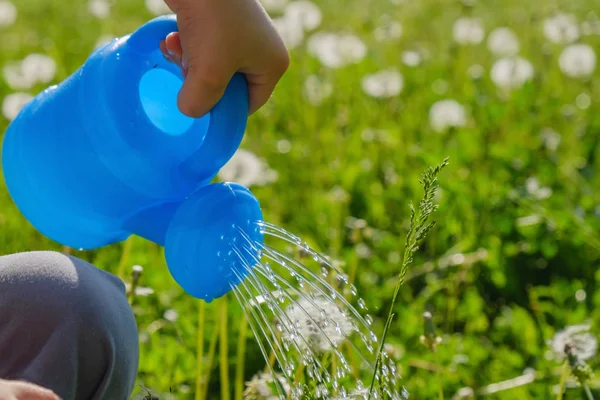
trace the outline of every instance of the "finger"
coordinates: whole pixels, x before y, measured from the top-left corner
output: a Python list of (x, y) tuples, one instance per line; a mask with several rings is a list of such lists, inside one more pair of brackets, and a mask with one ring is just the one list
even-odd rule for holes
[(249, 95), (249, 114), (251, 115), (263, 106), (270, 98), (275, 88), (275, 84), (271, 83), (254, 83), (250, 80), (248, 81)]
[(60, 397), (50, 390), (36, 385), (24, 382), (16, 382), (15, 385), (15, 393), (18, 400), (60, 400)]
[(228, 74), (222, 71), (214, 73), (204, 65), (200, 66), (192, 63), (189, 67), (186, 78), (178, 96), (178, 105), (181, 112), (186, 115), (194, 118), (198, 118), (208, 113), (222, 97), (226, 89), (227, 85), (234, 73)]

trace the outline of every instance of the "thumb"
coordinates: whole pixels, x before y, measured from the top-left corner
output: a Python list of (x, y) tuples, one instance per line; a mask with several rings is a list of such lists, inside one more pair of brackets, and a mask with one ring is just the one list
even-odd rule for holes
[(233, 74), (222, 72), (212, 73), (207, 66), (194, 64), (187, 66), (184, 61), (183, 66), (187, 71), (187, 75), (178, 96), (178, 105), (181, 112), (186, 115), (194, 118), (198, 118), (208, 113), (222, 97)]

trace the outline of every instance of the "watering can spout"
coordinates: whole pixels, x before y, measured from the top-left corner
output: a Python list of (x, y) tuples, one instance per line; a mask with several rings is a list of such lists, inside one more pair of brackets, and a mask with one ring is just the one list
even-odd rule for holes
[(114, 40), (93, 53), (81, 68), (63, 82), (42, 92), (26, 105), (8, 128), (3, 141), (2, 168), (9, 193), (25, 217), (43, 234), (64, 245), (89, 250), (122, 241), (134, 233), (164, 246), (169, 269), (181, 286), (195, 296), (208, 299), (222, 294), (225, 283), (211, 277), (213, 291), (183, 281), (189, 279), (198, 280), (223, 266), (223, 258), (211, 255), (213, 235), (233, 238), (231, 230), (223, 231), (228, 225), (247, 228), (248, 221), (261, 218), (259, 204), (247, 189), (235, 184), (210, 184), (211, 180), (236, 151), (242, 140), (248, 116), (248, 86), (243, 75), (235, 74), (219, 103), (205, 116), (195, 119), (182, 115), (177, 106), (177, 95), (183, 83), (183, 77), (178, 67), (164, 59), (159, 48), (160, 40), (178, 29), (175, 16), (163, 16), (149, 22), (130, 35)]

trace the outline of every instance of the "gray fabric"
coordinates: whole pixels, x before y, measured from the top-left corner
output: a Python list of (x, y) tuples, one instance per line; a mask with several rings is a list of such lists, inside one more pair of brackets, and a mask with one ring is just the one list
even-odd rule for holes
[(138, 335), (135, 320), (126, 298), (124, 284), (120, 279), (78, 258), (54, 252), (31, 252), (0, 256), (0, 378), (25, 380), (53, 390), (65, 400), (123, 400), (128, 398), (134, 387), (137, 371), (139, 354)]

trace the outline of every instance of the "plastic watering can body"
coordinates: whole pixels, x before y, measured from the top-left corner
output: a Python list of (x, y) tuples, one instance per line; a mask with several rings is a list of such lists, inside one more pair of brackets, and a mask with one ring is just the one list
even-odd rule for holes
[(233, 279), (231, 268), (240, 268), (239, 275), (245, 276), (245, 264), (253, 265), (250, 254), (239, 256), (231, 255), (231, 244), (240, 238), (241, 231), (253, 241), (263, 242), (256, 221), (263, 219), (259, 204), (248, 189), (236, 184), (209, 184), (212, 179), (237, 150), (244, 134), (248, 113), (248, 91), (245, 78), (238, 74), (233, 77), (221, 101), (205, 117), (194, 119), (181, 114), (177, 106), (177, 95), (183, 81), (179, 67), (164, 59), (157, 44), (169, 33), (178, 30), (175, 16), (165, 16), (152, 20), (130, 35), (113, 41), (95, 51), (80, 69), (60, 84), (46, 89), (25, 106), (8, 128), (3, 141), (2, 166), (8, 191), (23, 214), (41, 233), (62, 244), (79, 249), (93, 249), (124, 240), (134, 233), (164, 246), (168, 267), (174, 278), (189, 294), (209, 300), (229, 292)]

